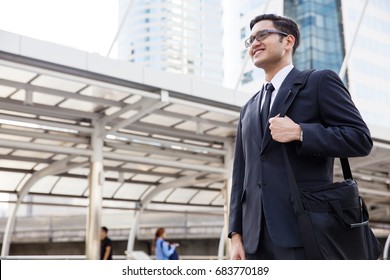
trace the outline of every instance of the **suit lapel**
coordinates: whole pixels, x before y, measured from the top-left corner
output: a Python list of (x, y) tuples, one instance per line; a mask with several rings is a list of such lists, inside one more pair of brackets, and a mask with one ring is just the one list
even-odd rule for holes
[[(290, 96), (294, 82), (298, 75), (299, 75), (300, 71), (295, 68), (293, 68), (284, 80), (279, 90), (271, 109), (270, 113), (270, 117), (274, 117), (280, 113), (283, 108), (285, 112), (286, 112), (288, 108), (284, 108), (283, 107)], [(261, 150), (263, 154), (263, 152), (270, 141), (272, 138), (268, 126), (263, 135), (262, 148)]]
[(250, 121), (249, 122), (251, 128), (257, 144), (258, 144), (260, 150), (261, 147), (262, 139), (261, 131), (260, 118), (260, 111), (261, 97), (263, 92), (263, 88), (261, 91), (259, 91), (248, 109)]

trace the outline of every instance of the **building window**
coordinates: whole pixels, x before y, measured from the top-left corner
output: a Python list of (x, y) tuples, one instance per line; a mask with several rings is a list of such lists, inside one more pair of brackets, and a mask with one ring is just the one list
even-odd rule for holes
[(252, 81), (253, 81), (253, 70), (249, 71), (245, 73), (244, 72), (243, 78), (241, 84), (242, 82), (242, 85), (246, 84)]
[(244, 26), (242, 29), (241, 27), (241, 30), (240, 35), (241, 33), (240, 38), (243, 39), (246, 37), (246, 31), (245, 33), (246, 30)]
[(242, 51), (241, 54), (241, 58), (242, 60), (245, 59), (245, 58), (247, 51), (246, 49)]

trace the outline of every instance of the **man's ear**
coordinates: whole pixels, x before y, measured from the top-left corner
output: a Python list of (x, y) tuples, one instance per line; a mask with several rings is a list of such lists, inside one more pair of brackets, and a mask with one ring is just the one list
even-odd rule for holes
[(295, 44), (295, 37), (293, 35), (289, 34), (290, 35), (286, 36), (286, 40), (287, 42), (286, 46), (287, 48), (292, 50)]

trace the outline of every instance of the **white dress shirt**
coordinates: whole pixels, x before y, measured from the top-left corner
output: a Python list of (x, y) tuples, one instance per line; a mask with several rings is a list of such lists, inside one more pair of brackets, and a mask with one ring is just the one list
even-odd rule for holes
[[(279, 91), (281, 85), (286, 77), (294, 67), (292, 64), (290, 64), (281, 69), (273, 78), (271, 81), (264, 81), (263, 84), (264, 89), (267, 83), (272, 83), (275, 89), (274, 90), (272, 93), (270, 107), (270, 111), (271, 111), (274, 101)], [(265, 94), (263, 94), (261, 104), (261, 109), (263, 106), (263, 104), (265, 100)], [(269, 117), (273, 117), (275, 116), (271, 116)]]

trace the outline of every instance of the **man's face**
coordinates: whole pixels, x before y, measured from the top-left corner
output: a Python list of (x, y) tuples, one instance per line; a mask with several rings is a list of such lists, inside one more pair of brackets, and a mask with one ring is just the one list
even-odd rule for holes
[(103, 230), (101, 230), (100, 233), (100, 239), (103, 240), (105, 239), (107, 235), (105, 231)]
[[(262, 68), (266, 70), (279, 64), (283, 61), (286, 55), (286, 37), (274, 33), (270, 33), (267, 37), (260, 41), (254, 40), (252, 44), (249, 48), (249, 54), (253, 62), (257, 67)], [(256, 23), (253, 27), (251, 32), (251, 36), (254, 36), (260, 32), (266, 30), (277, 30), (273, 25), (272, 21), (268, 20), (264, 20)]]

